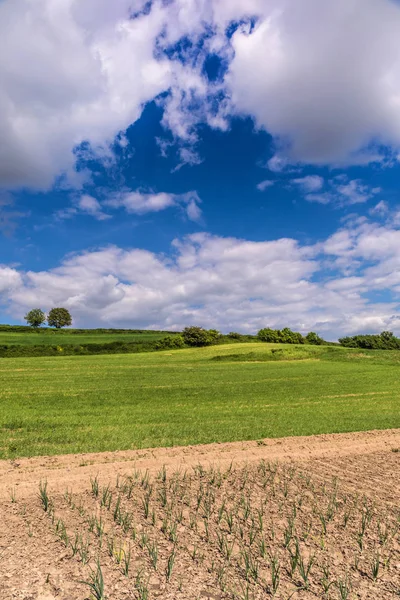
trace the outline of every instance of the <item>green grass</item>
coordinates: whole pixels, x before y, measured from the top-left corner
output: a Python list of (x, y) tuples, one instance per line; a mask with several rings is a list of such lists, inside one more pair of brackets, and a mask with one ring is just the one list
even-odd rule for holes
[(0, 457), (26, 456), (219, 442), (286, 436), (400, 427), (400, 352), (351, 350), (338, 347), (299, 347), (237, 343), (201, 349), (189, 349), (145, 354), (4, 359), (0, 361)]
[(67, 330), (63, 330), (59, 331), (50, 329), (39, 329), (38, 331), (26, 332), (14, 332), (0, 331), (0, 345), (13, 345), (26, 346), (45, 345), (88, 344), (92, 343), (99, 344), (117, 341), (124, 342), (136, 342), (155, 341), (166, 337), (167, 333), (149, 331), (140, 333), (133, 332), (121, 333), (87, 333), (77, 334), (71, 333)]

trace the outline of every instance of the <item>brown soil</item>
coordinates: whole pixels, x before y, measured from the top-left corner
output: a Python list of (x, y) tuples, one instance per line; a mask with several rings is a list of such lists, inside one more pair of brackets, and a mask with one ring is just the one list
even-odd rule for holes
[[(400, 430), (389, 430), (189, 447), (23, 459), (0, 462), (0, 600), (80, 600), (91, 597), (87, 584), (99, 558), (105, 583), (105, 597), (109, 600), (146, 599), (258, 599), (272, 597), (274, 567), (280, 575), (275, 598), (285, 600), (291, 596), (300, 600), (312, 598), (387, 600), (400, 596), (400, 513), (397, 506), (400, 495)], [(50, 505), (46, 511), (39, 496), (39, 484), (46, 482)], [(302, 574), (311, 560), (311, 569), (306, 583)], [(352, 588), (348, 595), (340, 595), (340, 585)], [(172, 566), (171, 578), (167, 577), (168, 563)]]

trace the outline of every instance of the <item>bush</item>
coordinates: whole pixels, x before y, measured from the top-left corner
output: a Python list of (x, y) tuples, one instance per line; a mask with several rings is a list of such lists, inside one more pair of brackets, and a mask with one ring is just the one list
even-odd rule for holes
[(185, 328), (182, 333), (182, 336), (185, 344), (192, 347), (202, 347), (217, 344), (220, 338), (220, 333), (216, 330), (206, 330), (200, 327), (195, 326), (191, 326)]
[(242, 337), (243, 336), (239, 333), (235, 332), (231, 332), (227, 334), (227, 336), (228, 338), (236, 340), (240, 340)]
[(307, 343), (313, 345), (321, 345), (325, 343), (323, 339), (317, 334), (314, 332), (309, 332), (306, 336), (305, 338)]
[(380, 334), (372, 335), (356, 335), (356, 336), (340, 338), (339, 343), (344, 347), (368, 349), (396, 350), (400, 349), (400, 339), (394, 336), (393, 332), (385, 331)]
[(275, 330), (268, 328), (264, 328), (259, 331), (257, 335), (258, 339), (259, 339), (264, 342), (273, 343), (277, 343), (280, 341), (279, 336), (279, 330)]
[(167, 336), (155, 342), (155, 347), (157, 350), (168, 349), (176, 349), (183, 348), (185, 345), (184, 339), (182, 335), (175, 335), (173, 336)]
[(275, 330), (268, 328), (264, 328), (258, 332), (257, 336), (260, 341), (271, 343), (298, 344), (304, 344), (305, 340), (301, 334), (297, 332), (293, 332), (290, 328), (285, 328), (281, 330)]
[(281, 343), (296, 344), (304, 344), (304, 340), (303, 336), (299, 333), (298, 332), (294, 332), (289, 328), (285, 328), (279, 332), (280, 341)]

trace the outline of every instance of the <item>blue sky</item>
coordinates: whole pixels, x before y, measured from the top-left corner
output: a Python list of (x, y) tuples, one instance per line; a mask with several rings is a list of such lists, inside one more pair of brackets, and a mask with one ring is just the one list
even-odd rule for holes
[(400, 253), (400, 211), (398, 198), (400, 129), (400, 7), (390, 0), (321, 3), (315, 0), (277, 2), (256, 0), (137, 1), (69, 0), (56, 6), (51, 1), (5, 0), (0, 4), (0, 227), (0, 322), (21, 322), (29, 307), (67, 306), (77, 326), (146, 327), (176, 329), (192, 324), (253, 333), (263, 326), (290, 326), (305, 333), (312, 329), (331, 340), (346, 334), (389, 329), (399, 333)]

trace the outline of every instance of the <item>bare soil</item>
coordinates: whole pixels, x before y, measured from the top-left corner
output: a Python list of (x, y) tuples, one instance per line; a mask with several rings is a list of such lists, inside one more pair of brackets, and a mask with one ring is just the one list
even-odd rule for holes
[(400, 597), (400, 430), (389, 430), (177, 448), (20, 459), (0, 462), (0, 600), (79, 600), (99, 597), (82, 581), (93, 582), (100, 569), (104, 580), (104, 598), (111, 600), (144, 599), (259, 599), (273, 597), (280, 599), (339, 599), (388, 600)]

